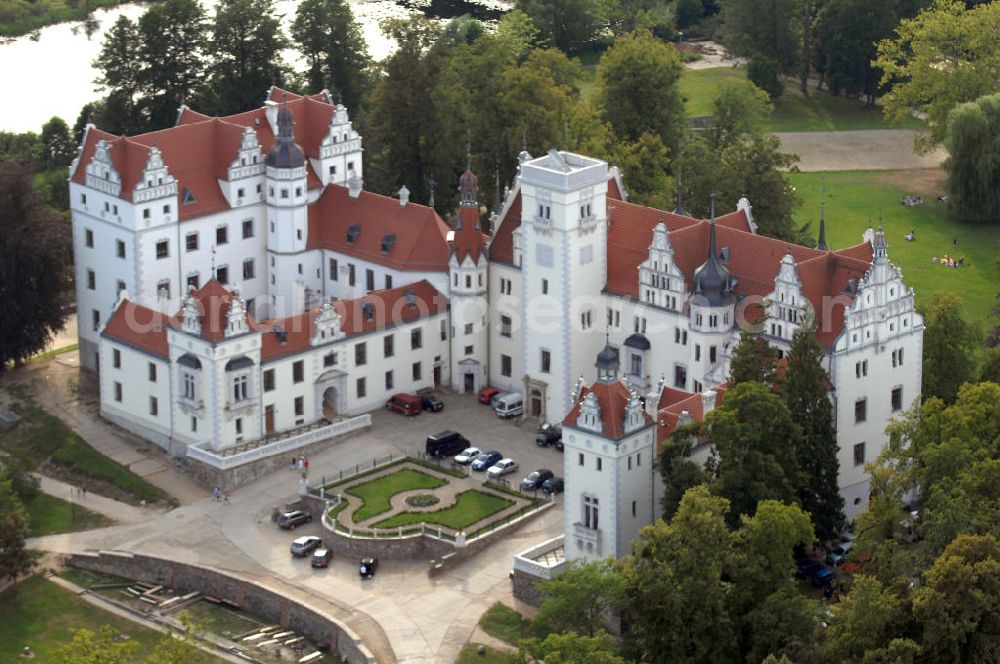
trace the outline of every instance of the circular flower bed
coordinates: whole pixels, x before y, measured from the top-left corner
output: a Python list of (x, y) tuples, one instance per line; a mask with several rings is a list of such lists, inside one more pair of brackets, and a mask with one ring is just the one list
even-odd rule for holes
[(436, 496), (429, 494), (419, 494), (405, 498), (405, 502), (408, 506), (418, 508), (426, 508), (435, 505), (440, 502), (440, 499)]

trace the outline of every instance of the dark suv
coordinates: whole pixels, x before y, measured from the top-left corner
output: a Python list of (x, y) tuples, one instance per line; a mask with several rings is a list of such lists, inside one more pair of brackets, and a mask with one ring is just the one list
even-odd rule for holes
[(277, 525), (283, 529), (294, 530), (297, 526), (309, 523), (311, 522), (311, 514), (300, 510), (287, 512), (280, 515), (277, 520)]
[(557, 425), (548, 425), (541, 429), (536, 436), (535, 442), (539, 446), (548, 446), (560, 442), (562, 437), (561, 427)]
[(539, 469), (534, 471), (524, 478), (521, 483), (521, 487), (522, 491), (536, 491), (542, 488), (543, 484), (548, 480), (555, 476), (551, 470), (545, 469)]

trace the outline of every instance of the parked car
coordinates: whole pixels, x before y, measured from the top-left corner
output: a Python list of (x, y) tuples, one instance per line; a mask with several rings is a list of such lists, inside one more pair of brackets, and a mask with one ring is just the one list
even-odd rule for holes
[(319, 548), (314, 551), (311, 561), (311, 566), (314, 568), (327, 568), (333, 556), (332, 550), (325, 548)]
[(510, 458), (503, 458), (497, 462), (487, 470), (487, 474), (490, 479), (495, 479), (507, 474), (511, 473), (517, 470), (518, 466), (517, 462)]
[(848, 554), (854, 546), (853, 541), (847, 541), (829, 551), (826, 557), (826, 563), (838, 566), (843, 564)]
[(483, 452), (477, 447), (468, 447), (453, 458), (455, 462), (462, 465), (468, 465), (479, 456)]
[(422, 404), (423, 410), (430, 412), (440, 412), (444, 407), (444, 403), (437, 397), (433, 395), (426, 395), (422, 397)]
[(562, 452), (564, 451), (564, 444), (561, 438), (554, 442), (554, 447), (557, 451)]
[(423, 409), (423, 403), (421, 398), (415, 395), (400, 393), (392, 396), (386, 403), (386, 408), (393, 412), (399, 413), (405, 416), (413, 416), (421, 413)]
[(502, 452), (495, 451), (482, 452), (471, 464), (472, 471), (484, 471), (494, 465), (503, 458)]
[(449, 430), (428, 436), (425, 445), (425, 453), (429, 456), (437, 458), (441, 458), (457, 454), (470, 446), (469, 442), (462, 434)]
[(303, 536), (296, 539), (291, 543), (290, 550), (292, 555), (298, 557), (305, 557), (322, 545), (322, 539), (317, 536)]
[(378, 567), (378, 560), (375, 558), (367, 557), (361, 559), (359, 567), (359, 574), (362, 580), (370, 579), (373, 578)]
[(564, 492), (564, 482), (563, 478), (557, 477), (553, 477), (543, 482), (542, 487), (541, 486), (543, 492), (548, 495)]
[(797, 565), (796, 577), (802, 579), (807, 579), (811, 577), (820, 570), (824, 569), (822, 564), (812, 559), (805, 558), (796, 561)]
[(812, 585), (818, 588), (826, 588), (832, 585), (836, 578), (834, 572), (826, 568), (822, 568), (812, 575), (811, 581)]
[(561, 426), (557, 424), (545, 424), (536, 435), (535, 441), (538, 446), (548, 446), (561, 441), (562, 435)]
[(478, 398), (479, 402), (486, 405), (492, 405), (493, 398), (502, 392), (500, 389), (492, 387), (486, 387), (479, 391)]
[(286, 512), (280, 515), (277, 520), (277, 525), (283, 529), (294, 530), (297, 526), (309, 523), (311, 522), (311, 514), (300, 510), (293, 510), (295, 511)]
[(546, 469), (539, 469), (529, 474), (522, 480), (521, 485), (522, 491), (538, 491), (546, 481), (554, 477), (554, 473), (550, 470)]

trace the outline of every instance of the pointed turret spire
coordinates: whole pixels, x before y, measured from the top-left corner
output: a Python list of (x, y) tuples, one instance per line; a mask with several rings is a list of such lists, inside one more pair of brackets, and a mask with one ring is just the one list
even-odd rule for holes
[(672, 214), (683, 216), (690, 216), (684, 208), (683, 197), (682, 166), (678, 163), (677, 184), (676, 204)]
[(709, 223), (709, 248), (707, 260), (696, 270), (694, 278), (694, 291), (696, 295), (705, 298), (707, 305), (715, 307), (730, 304), (734, 295), (734, 280), (729, 270), (723, 265), (718, 256), (716, 233), (715, 208), (715, 193), (711, 197), (711, 219)]
[(294, 141), (294, 120), (286, 99), (282, 104), (277, 116), (277, 142), (266, 157), (266, 165), (276, 168), (298, 168), (304, 166), (305, 161), (303, 151)]
[(818, 242), (816, 248), (822, 251), (829, 251), (830, 249), (826, 243), (825, 234), (825, 223), (824, 204), (821, 202)]
[(471, 169), (471, 147), (467, 143), (467, 167), (460, 180), (461, 207), (473, 207), (478, 208), (478, 179)]
[(500, 182), (499, 158), (497, 159), (495, 165), (495, 199), (492, 214), (499, 215), (503, 205), (503, 201)]

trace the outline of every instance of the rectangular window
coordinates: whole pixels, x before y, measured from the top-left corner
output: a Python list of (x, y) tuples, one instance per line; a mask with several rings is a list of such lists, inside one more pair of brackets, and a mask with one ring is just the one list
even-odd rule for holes
[(638, 452), (636, 456), (636, 464), (637, 466), (641, 466), (641, 452)]
[(243, 279), (246, 280), (253, 279), (255, 276), (255, 264), (253, 259), (248, 259), (243, 261)]
[(198, 274), (188, 275), (186, 282), (188, 287), (191, 288), (198, 289), (200, 284), (200, 277)]
[(151, 218), (151, 209), (149, 208), (144, 208), (142, 212), (142, 216), (144, 220), (147, 220)]
[(114, 382), (114, 398), (116, 402), (122, 402), (122, 384), (119, 382)]
[(370, 269), (366, 269), (366, 291), (373, 291), (375, 288), (374, 282), (375, 280), (374, 275), (374, 271)]
[(357, 379), (356, 384), (357, 398), (366, 398), (366, 379), (363, 377)]
[(87, 288), (90, 290), (96, 290), (96, 275), (94, 270), (88, 269), (87, 272)]
[(169, 299), (171, 295), (170, 280), (163, 280), (158, 283), (157, 287), (157, 291), (158, 297)]
[(598, 471), (602, 471), (602, 458), (597, 456), (596, 461), (596, 470)]
[(392, 275), (387, 274), (386, 276), (385, 274), (385, 288), (390, 290), (393, 286), (393, 282)]
[(293, 383), (299, 383), (304, 381), (304, 360), (294, 361), (292, 369), (293, 369)]
[(512, 360), (511, 356), (507, 355), (501, 355), (501, 375), (509, 378), (512, 374)]
[(717, 347), (713, 345), (714, 346), (710, 346), (709, 353), (709, 359), (710, 363), (715, 364), (717, 360)]
[(902, 409), (902, 387), (897, 387), (892, 389), (891, 396), (891, 408), (894, 413)]
[(393, 375), (393, 371), (390, 370), (385, 372), (385, 390), (392, 390), (394, 385)]
[(598, 514), (598, 498), (591, 496), (584, 496), (584, 513), (583, 524), (585, 528), (597, 530), (598, 528), (599, 521)]
[(304, 416), (304, 397), (299, 396), (294, 398), (294, 412), (295, 416)]
[(585, 458), (583, 453), (579, 453), (578, 456), (578, 465), (582, 467), (583, 466), (585, 465)]
[(197, 251), (199, 247), (199, 237), (197, 232), (193, 233), (189, 233), (185, 238), (185, 247), (187, 252)]
[(447, 341), (447, 320), (441, 320), (440, 325), (440, 341)]
[(679, 365), (675, 365), (674, 387), (682, 389), (686, 389), (686, 367)]
[(216, 245), (223, 245), (228, 243), (228, 226), (222, 225), (217, 227), (216, 232)]
[(855, 404), (855, 419), (856, 423), (864, 422), (867, 418), (867, 399), (858, 399)]
[(216, 279), (222, 284), (228, 284), (228, 266), (219, 266), (216, 270)]
[(511, 327), (512, 321), (509, 316), (501, 316), (501, 327), (500, 332), (502, 337), (511, 337)]
[(474, 351), (474, 346), (470, 345), (469, 346), (465, 346), (464, 351), (464, 355), (468, 356), (473, 355)]
[(416, 328), (411, 331), (411, 349), (414, 350), (422, 348), (422, 328)]
[(116, 248), (117, 257), (122, 259), (126, 258), (126, 247), (125, 242), (121, 240), (117, 240), (116, 244), (117, 250)]
[(633, 500), (631, 504), (632, 518), (636, 517), (637, 508), (637, 504), (635, 500)]
[(168, 215), (170, 214), (171, 210), (171, 206), (168, 204), (164, 205), (163, 204), (162, 210), (163, 214)]
[(119, 349), (113, 349), (112, 360), (113, 358), (113, 368), (121, 368), (121, 353)]
[(149, 411), (151, 416), (158, 416), (158, 401), (156, 397), (150, 397), (150, 404)]
[(855, 466), (862, 466), (865, 462), (865, 443), (861, 443), (855, 444), (853, 449), (854, 463)]
[(332, 352), (325, 355), (323, 359), (323, 364), (325, 368), (331, 367), (335, 365), (337, 357), (336, 353)]
[(275, 369), (268, 369), (263, 372), (263, 389), (265, 392), (269, 391), (273, 391), (275, 388)]
[(551, 356), (549, 350), (542, 350), (540, 360), (541, 368), (541, 372), (545, 373), (549, 373), (551, 369)]
[(157, 382), (157, 366), (153, 363), (148, 363), (148, 380), (151, 382)]
[(94, 244), (94, 235), (92, 229), (85, 229), (85, 246), (89, 248), (93, 248)]
[(198, 421), (196, 416), (192, 416), (190, 422), (191, 431), (193, 432), (197, 432), (197, 423)]
[(235, 432), (237, 436), (241, 436), (243, 433), (243, 422), (242, 418), (236, 418), (234, 422), (235, 426)]
[(412, 366), (412, 377), (414, 381), (418, 381), (422, 379), (422, 366), (421, 362), (415, 362)]
[(472, 323), (468, 323), (464, 325), (464, 334), (467, 335), (473, 334), (474, 326)]
[(352, 264), (348, 264), (348, 282), (350, 286), (355, 286), (356, 282), (356, 277), (355, 266)]
[(162, 259), (167, 258), (169, 254), (169, 244), (167, 240), (161, 240), (156, 243), (156, 259)]
[(330, 279), (334, 281), (338, 281), (338, 260), (334, 258), (329, 258), (329, 271)]
[(548, 280), (546, 279), (542, 279), (542, 292), (543, 296), (548, 294)]
[(92, 325), (94, 330), (96, 330), (100, 327), (101, 318), (99, 310), (94, 309), (96, 310), (92, 310)]
[(367, 363), (366, 342), (360, 342), (355, 345), (355, 366), (363, 366)]
[(383, 349), (385, 358), (390, 358), (394, 356), (394, 335), (390, 334), (383, 337)]
[(242, 239), (248, 239), (254, 237), (254, 227), (253, 220), (246, 220), (242, 222)]
[(700, 361), (701, 357), (701, 348), (700, 344), (696, 344), (695, 347), (695, 362)]

